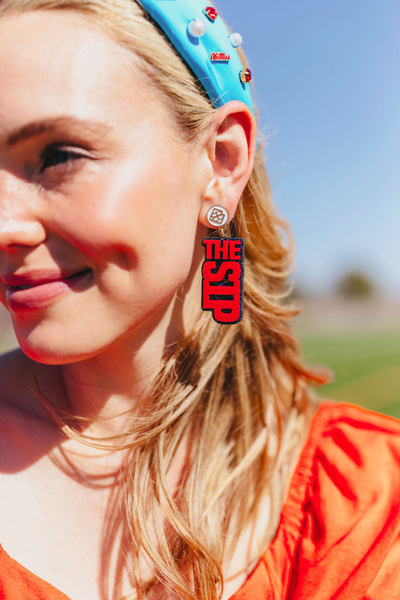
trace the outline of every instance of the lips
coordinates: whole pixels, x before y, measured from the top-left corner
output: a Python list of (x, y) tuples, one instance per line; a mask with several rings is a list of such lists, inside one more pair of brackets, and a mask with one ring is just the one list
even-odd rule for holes
[(6, 297), (8, 305), (11, 310), (19, 312), (39, 308), (45, 306), (50, 303), (56, 298), (64, 294), (71, 289), (79, 287), (82, 282), (87, 281), (92, 272), (90, 268), (79, 271), (34, 271), (22, 275), (10, 274), (5, 274), (1, 276), (2, 280), (7, 286), (6, 293)]

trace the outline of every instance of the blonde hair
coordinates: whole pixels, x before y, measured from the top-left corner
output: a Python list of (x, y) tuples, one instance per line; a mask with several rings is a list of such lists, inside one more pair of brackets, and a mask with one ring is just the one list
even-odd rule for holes
[[(191, 332), (167, 349), (142, 404), (143, 415), (136, 419), (137, 426), (121, 435), (96, 439), (85, 435), (67, 423), (75, 416), (58, 409), (38, 391), (38, 395), (52, 417), (69, 437), (96, 448), (110, 448), (104, 442), (112, 440), (114, 449), (128, 449), (117, 489), (123, 498), (122, 525), (129, 540), (134, 569), (131, 598), (144, 596), (147, 591), (138, 571), (139, 555), (144, 555), (153, 568), (157, 579), (181, 598), (188, 600), (215, 600), (220, 596), (223, 584), (223, 567), (231, 557), (240, 533), (254, 519), (261, 502), (268, 496), (279, 515), (287, 477), (284, 464), (290, 461), (295, 450), (289, 441), (283, 454), (281, 441), (290, 421), (304, 428), (304, 416), (313, 397), (309, 383), (325, 383), (328, 379), (327, 372), (313, 368), (302, 360), (299, 346), (288, 323), (301, 309), (283, 301), (290, 291), (284, 284), (292, 270), (294, 244), (288, 223), (275, 214), (261, 144), (259, 142), (254, 168), (230, 227), (230, 234), (245, 239), (245, 281), (243, 320), (238, 324), (225, 326), (215, 323), (210, 314), (201, 312)], [(204, 90), (168, 40), (140, 6), (132, 0), (0, 0), (0, 15), (41, 9), (76, 10), (91, 16), (106, 32), (138, 58), (155, 90), (167, 100), (179, 131), (188, 143), (194, 142), (214, 118), (215, 111)], [(187, 455), (177, 494), (171, 495), (165, 476), (181, 444)], [(272, 518), (264, 539), (272, 539), (277, 521)], [(104, 539), (110, 541), (117, 526), (114, 522), (104, 532)], [(128, 442), (117, 445), (115, 439), (130, 438)]]

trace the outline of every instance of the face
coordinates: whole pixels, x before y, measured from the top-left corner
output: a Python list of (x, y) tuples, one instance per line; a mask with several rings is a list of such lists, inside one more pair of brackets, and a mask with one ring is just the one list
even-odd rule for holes
[(10, 312), (20, 345), (26, 354), (37, 361), (52, 364), (72, 362), (93, 356), (143, 327), (153, 327), (191, 271), (199, 213), (204, 187), (199, 178), (195, 158), (178, 138), (167, 109), (160, 99), (156, 99), (133, 55), (110, 39), (86, 16), (70, 11), (38, 11), (1, 18), (0, 24), (0, 299)]

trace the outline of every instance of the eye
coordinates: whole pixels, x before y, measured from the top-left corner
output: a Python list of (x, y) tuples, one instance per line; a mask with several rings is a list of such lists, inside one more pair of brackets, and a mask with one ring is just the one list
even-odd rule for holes
[(66, 148), (54, 147), (52, 148), (47, 148), (43, 153), (41, 162), (40, 173), (42, 173), (47, 169), (56, 167), (60, 165), (67, 165), (73, 161), (79, 159), (86, 158), (90, 158), (87, 156)]

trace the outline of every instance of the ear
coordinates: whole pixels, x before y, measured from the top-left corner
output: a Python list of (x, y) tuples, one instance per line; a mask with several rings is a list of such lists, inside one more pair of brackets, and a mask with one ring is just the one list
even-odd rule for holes
[(250, 108), (245, 104), (239, 101), (231, 101), (219, 108), (209, 128), (206, 143), (208, 160), (211, 167), (212, 176), (209, 182), (199, 216), (200, 223), (210, 227), (207, 218), (207, 212), (213, 205), (220, 205), (226, 208), (229, 214), (229, 221), (233, 218), (237, 205), (253, 169), (257, 131), (256, 120)]

